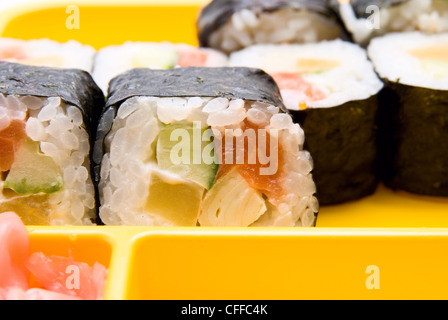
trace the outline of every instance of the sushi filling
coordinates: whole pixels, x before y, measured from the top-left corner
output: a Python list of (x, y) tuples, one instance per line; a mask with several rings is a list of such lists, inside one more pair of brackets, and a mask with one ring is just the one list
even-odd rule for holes
[(83, 117), (78, 108), (65, 104), (59, 97), (49, 98), (43, 98), (28, 96), (0, 95), (0, 212), (13, 211), (19, 213), (25, 224), (34, 225), (70, 225), (92, 224), (91, 220), (95, 215), (94, 188), (90, 178), (89, 138), (83, 123)]
[(211, 34), (209, 43), (211, 47), (216, 48), (228, 53), (256, 44), (265, 43), (311, 43), (338, 38), (341, 33), (341, 29), (337, 23), (320, 14), (304, 9), (298, 9), (284, 8), (278, 10), (267, 12), (252, 11), (247, 9), (235, 12), (231, 17), (227, 23), (218, 30)]
[(361, 47), (340, 40), (324, 41), (318, 44), (286, 45), (256, 45), (234, 53), (230, 57), (230, 66), (243, 66), (263, 69), (275, 79), (280, 89), (286, 107), (290, 110), (303, 110), (307, 108), (323, 108), (337, 106), (353, 100), (364, 100), (375, 94), (382, 88), (382, 84), (373, 70), (372, 64), (368, 61), (366, 53)]
[(105, 153), (101, 166), (100, 197), (101, 203), (100, 216), (104, 223), (116, 225), (217, 226), (313, 226), (319, 203), (313, 195), (316, 190), (311, 175), (312, 163), (309, 153), (303, 150), (304, 132), (288, 115), (279, 113), (278, 107), (262, 103), (238, 99), (193, 97), (181, 98), (133, 97), (127, 100), (120, 106), (112, 128), (105, 140)]
[(448, 41), (447, 43), (416, 49), (409, 51), (411, 55), (417, 58), (421, 61), (423, 67), (428, 73), (433, 75), (434, 79), (439, 79), (448, 78)]

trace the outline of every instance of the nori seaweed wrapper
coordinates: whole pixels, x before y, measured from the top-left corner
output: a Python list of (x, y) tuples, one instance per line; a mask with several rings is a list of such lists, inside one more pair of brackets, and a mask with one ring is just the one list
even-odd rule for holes
[(89, 73), (81, 70), (29, 66), (20, 64), (4, 62), (0, 62), (0, 94), (13, 95), (18, 95), (42, 97), (59, 97), (66, 103), (79, 108), (83, 115), (86, 128), (90, 135), (91, 141), (93, 141), (98, 119), (105, 102), (104, 96), (102, 92), (96, 84)]
[[(74, 69), (51, 68), (45, 67), (38, 67), (6, 62), (0, 62), (0, 94), (45, 97), (59, 97), (66, 103), (76, 107), (82, 112), (84, 123), (90, 139), (91, 151), (95, 140), (95, 136), (98, 120), (105, 103), (105, 98), (102, 91), (96, 84), (89, 73), (85, 71)], [(93, 177), (94, 163), (92, 157), (92, 152), (90, 151), (92, 179)], [(96, 191), (96, 208), (99, 203)]]
[(448, 91), (411, 86), (386, 80), (386, 86), (380, 94), (380, 109), (379, 113), (380, 129), (379, 139), (380, 161), (380, 172), (385, 184), (391, 188), (424, 195), (448, 197)]
[(351, 101), (341, 105), (327, 108), (311, 108), (301, 111), (291, 111), (295, 122), (299, 122), (305, 133), (305, 148), (310, 152), (314, 163), (313, 176), (317, 189), (317, 195), (320, 205), (332, 205), (362, 198), (375, 192), (378, 181), (376, 171), (377, 149), (377, 123), (378, 97), (375, 95), (365, 100)]
[(119, 107), (127, 99), (137, 96), (170, 97), (222, 97), (230, 99), (239, 99), (262, 102), (279, 107), (283, 112), (287, 112), (282, 100), (278, 86), (270, 75), (259, 69), (240, 67), (229, 68), (225, 67), (219, 68), (187, 67), (189, 68), (178, 68), (167, 70), (153, 70), (145, 68), (134, 69), (118, 76), (110, 82), (108, 99), (98, 126), (93, 158), (95, 165), (95, 180), (99, 183), (100, 166), (104, 152), (104, 139), (111, 129)]
[(202, 9), (197, 22), (199, 42), (202, 47), (209, 47), (209, 38), (212, 33), (222, 27), (231, 17), (234, 13), (244, 9), (255, 10), (263, 12), (272, 12), (283, 8), (300, 9), (306, 9), (320, 14), (328, 18), (328, 19), (336, 21), (341, 27), (343, 29), (341, 21), (329, 5), (329, 0), (215, 0)]

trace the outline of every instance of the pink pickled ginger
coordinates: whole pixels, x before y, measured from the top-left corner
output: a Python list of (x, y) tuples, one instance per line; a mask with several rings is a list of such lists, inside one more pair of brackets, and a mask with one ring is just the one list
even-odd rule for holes
[(78, 297), (87, 300), (95, 300), (102, 299), (104, 289), (107, 276), (107, 269), (99, 263), (95, 263), (92, 267), (85, 263), (76, 261), (71, 257), (47, 256), (40, 252), (33, 254), (26, 262), (26, 266), (45, 289), (74, 297)]
[(25, 263), (29, 255), (29, 242), (28, 233), (20, 218), (15, 213), (7, 212), (0, 215), (0, 288), (13, 287), (24, 289), (28, 289), (28, 274)]
[[(108, 271), (103, 265), (96, 263), (91, 268), (87, 263), (75, 261), (72, 257), (47, 256), (40, 251), (29, 255), (29, 236), (26, 228), (19, 216), (12, 212), (0, 213), (0, 300), (77, 300), (81, 299), (90, 300), (102, 299)], [(30, 276), (34, 277), (39, 286), (30, 288), (29, 283)]]

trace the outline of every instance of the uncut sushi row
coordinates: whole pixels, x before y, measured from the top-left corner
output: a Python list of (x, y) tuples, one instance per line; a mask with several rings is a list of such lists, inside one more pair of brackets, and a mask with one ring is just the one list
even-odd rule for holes
[[(320, 204), (332, 204), (357, 199), (373, 192), (379, 176), (391, 187), (418, 193), (446, 196), (445, 115), (443, 111), (446, 106), (446, 35), (428, 37), (418, 33), (402, 33), (375, 39), (368, 50), (377, 71), (386, 84), (384, 89), (364, 51), (356, 45), (338, 40), (305, 45), (257, 46), (232, 54), (229, 65), (243, 65), (265, 69), (277, 81), (286, 106), (305, 131), (306, 141), (305, 149), (310, 149), (315, 168), (313, 172)], [(100, 185), (99, 195), (104, 205), (100, 209), (107, 224), (135, 224), (176, 225), (193, 222), (177, 221), (160, 207), (187, 210), (183, 217), (188, 217), (189, 208), (181, 203), (172, 204), (169, 197), (157, 196), (143, 205), (136, 206), (137, 198), (145, 188), (127, 188), (120, 184), (124, 177), (144, 175), (134, 160), (129, 167), (114, 167), (110, 159), (115, 146), (126, 145), (124, 136), (138, 137), (138, 123), (156, 119), (165, 125), (180, 122), (192, 122), (191, 127), (175, 127), (158, 132), (162, 136), (178, 129), (193, 133), (195, 121), (201, 119), (207, 126), (199, 125), (199, 129), (216, 130), (236, 129), (238, 122), (213, 125), (213, 119), (238, 117), (229, 112), (191, 112), (195, 103), (206, 110), (222, 111), (235, 108), (235, 103), (226, 94), (235, 97), (241, 81), (230, 80), (234, 90), (215, 90), (219, 83), (212, 83), (216, 94), (203, 97), (201, 91), (192, 91), (187, 97), (181, 86), (166, 78), (167, 86), (154, 93), (140, 91), (141, 82), (147, 82), (145, 75), (135, 81), (125, 80), (132, 85), (110, 88), (110, 97), (128, 89), (135, 95), (159, 99), (145, 101), (148, 119), (143, 117), (141, 112), (129, 119), (118, 116), (122, 104), (129, 107), (124, 100), (135, 106), (141, 104), (127, 97), (116, 104), (108, 104), (99, 126), (100, 139), (95, 140), (100, 152), (96, 152), (94, 177)], [(277, 212), (271, 207), (256, 206), (242, 225), (311, 225), (318, 206), (316, 198), (312, 197), (313, 183), (310, 177), (298, 183), (288, 185), (283, 191), (295, 193), (297, 187), (309, 186), (298, 193), (306, 195), (302, 202), (276, 203)], [(240, 185), (233, 179), (227, 181), (220, 178), (219, 170), (194, 169), (190, 172), (181, 166), (168, 166), (179, 179), (174, 179), (159, 172), (158, 168), (149, 171), (152, 175), (145, 180), (153, 190), (166, 190), (166, 186), (153, 188), (151, 182), (162, 177), (170, 181), (169, 185), (191, 180), (202, 186), (204, 192), (214, 194), (212, 186), (197, 179), (196, 175), (214, 177), (218, 186), (229, 184)], [(61, 203), (78, 217), (86, 212), (79, 204), (92, 204), (92, 195), (80, 201), (65, 202), (53, 195), (62, 189), (61, 178), (42, 191), (50, 204)], [(233, 217), (220, 214), (241, 207), (236, 201), (236, 207), (205, 206), (213, 209), (195, 222), (203, 225), (233, 225), (234, 221), (218, 217)], [(49, 150), (58, 146), (57, 142), (38, 140), (39, 134), (58, 136), (56, 124), (47, 132), (45, 121), (39, 125), (31, 119), (28, 133)], [(170, 139), (156, 138), (151, 145), (152, 150), (142, 162), (163, 159), (164, 152), (153, 148)], [(379, 126), (380, 169), (375, 172), (377, 126)], [(301, 168), (306, 172), (311, 169), (311, 157), (304, 152)], [(387, 71), (390, 51), (396, 60), (391, 64), (398, 67), (391, 76)], [(247, 173), (254, 170), (242, 168), (238, 174), (260, 187)], [(8, 136), (10, 131), (6, 130), (2, 136), (11, 146), (9, 150), (17, 148)], [(172, 190), (176, 197), (185, 193), (198, 197), (198, 192)], [(431, 106), (421, 113), (414, 101)], [(205, 85), (203, 76), (196, 76), (191, 82)], [(148, 126), (140, 134), (154, 134), (154, 126)], [(252, 106), (244, 106), (247, 119), (257, 111), (250, 111)], [(404, 73), (401, 66), (408, 64), (415, 73)], [(125, 154), (141, 152), (138, 143), (136, 149), (126, 149)], [(94, 215), (81, 216), (81, 222), (92, 221)], [(149, 52), (150, 61), (160, 61), (156, 54)], [(379, 121), (375, 123), (379, 96), (380, 102)], [(271, 88), (263, 91), (265, 98), (276, 90)], [(122, 208), (133, 209), (131, 214), (123, 216)], [(274, 128), (282, 121), (272, 115)], [(169, 96), (165, 96), (171, 87), (178, 89)], [(283, 193), (291, 199), (297, 199), (297, 195)], [(80, 169), (80, 176), (85, 177), (86, 170)], [(148, 217), (148, 210), (159, 214)], [(246, 195), (256, 203), (258, 197)], [(203, 210), (203, 201), (198, 199), (199, 207)], [(50, 223), (68, 223), (57, 219)], [(262, 197), (270, 193), (265, 187)], [(174, 78), (187, 76), (173, 73)], [(263, 87), (252, 84), (252, 90)], [(216, 103), (218, 97), (228, 100)], [(71, 139), (71, 145), (76, 147), (76, 140)], [(392, 42), (400, 43), (398, 47), (391, 46)], [(238, 100), (258, 101), (240, 97)], [(70, 138), (64, 139), (62, 143), (70, 143)], [(56, 85), (49, 83), (42, 86), (51, 87)], [(2, 174), (2, 181), (10, 175)], [(68, 174), (69, 182), (75, 176)], [(418, 121), (424, 116), (428, 121)], [(114, 140), (117, 132), (120, 140)], [(101, 176), (106, 177), (101, 185)], [(76, 202), (78, 209), (71, 207)], [(128, 180), (125, 185), (133, 185)]]
[(0, 150), (1, 180), (0, 211), (17, 211), (28, 225), (72, 225), (101, 223), (117, 225), (217, 226), (313, 226), (318, 209), (310, 155), (303, 148), (304, 132), (285, 111), (277, 86), (271, 77), (259, 69), (241, 68), (211, 68), (191, 67), (166, 70), (134, 69), (112, 79), (106, 104), (102, 91), (87, 72), (79, 70), (29, 66), (0, 61), (0, 94), (3, 126), (0, 130)]
[[(376, 93), (382, 87), (361, 49), (347, 42), (336, 41), (316, 46), (273, 48), (265, 50), (264, 55), (255, 47), (247, 53), (242, 52), (231, 59), (230, 64), (262, 68), (268, 71), (280, 85), (286, 106), (294, 114), (294, 119), (307, 131), (306, 148), (311, 151), (314, 161), (314, 178), (318, 187), (318, 197), (323, 205), (335, 204), (357, 199), (372, 193), (375, 189), (376, 179), (373, 166), (376, 154), (375, 138)], [(199, 65), (212, 66), (228, 65), (229, 61), (221, 54), (212, 50), (194, 48), (190, 46), (165, 43), (127, 43), (122, 46), (112, 46), (100, 50), (96, 56), (93, 71), (93, 78), (105, 93), (109, 81), (113, 76), (135, 67), (170, 68), (177, 66)], [(260, 59), (253, 59), (252, 51), (260, 55)], [(318, 88), (324, 79), (327, 83), (323, 84), (325, 91)], [(354, 85), (358, 90), (354, 94), (350, 92)], [(356, 63), (351, 65), (351, 59), (355, 59)], [(339, 81), (339, 77), (344, 77), (344, 82)], [(353, 138), (354, 131), (358, 133), (357, 137)], [(301, 62), (295, 71), (297, 61)], [(346, 84), (344, 89), (340, 84)], [(44, 48), (46, 43), (41, 43)]]

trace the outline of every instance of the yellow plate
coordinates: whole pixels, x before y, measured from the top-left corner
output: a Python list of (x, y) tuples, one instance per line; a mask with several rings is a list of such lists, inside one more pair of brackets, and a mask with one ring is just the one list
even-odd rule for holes
[(128, 299), (242, 299), (403, 299), (448, 299), (447, 251), (448, 245), (448, 231), (444, 229), (334, 229), (330, 228), (282, 229), (244, 229), (109, 227), (97, 227), (28, 227), (31, 239), (31, 251), (66, 256), (71, 253), (74, 258), (91, 264), (97, 261), (109, 268), (109, 272), (105, 298), (117, 300)]
[[(106, 299), (393, 299), (401, 298), (422, 299), (448, 299), (448, 254), (448, 200), (421, 197), (392, 191), (380, 186), (375, 194), (362, 200), (336, 206), (321, 208), (317, 222), (317, 228), (289, 229), (220, 229), (112, 227), (28, 227), (31, 238), (31, 252), (42, 251), (48, 254), (68, 255), (70, 251), (75, 259), (91, 263), (97, 261), (110, 268), (106, 293)], [(205, 0), (123, 1), (111, 6), (109, 1), (93, 1), (78, 0), (76, 7), (69, 7), (70, 1), (33, 1), (28, 5), (10, 9), (0, 15), (0, 32), (1, 36), (26, 39), (45, 38), (61, 41), (74, 39), (97, 48), (130, 40), (179, 42), (197, 44), (195, 22), (198, 13)], [(70, 28), (78, 16), (80, 29)]]

